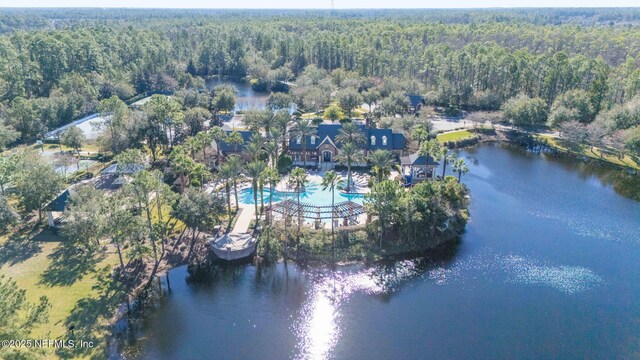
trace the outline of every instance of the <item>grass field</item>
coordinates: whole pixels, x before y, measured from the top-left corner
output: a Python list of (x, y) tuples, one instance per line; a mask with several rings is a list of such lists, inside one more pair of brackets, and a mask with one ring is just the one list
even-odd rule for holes
[(475, 137), (476, 135), (467, 130), (461, 130), (457, 131), (454, 131), (442, 133), (437, 135), (437, 140), (441, 141), (439, 142), (458, 141), (463, 140)]
[(317, 114), (312, 112), (308, 112), (301, 115), (301, 118), (306, 119), (313, 119), (319, 117), (320, 117), (321, 119), (322, 115), (317, 115)]
[(564, 152), (568, 152), (607, 162), (613, 164), (636, 169), (640, 169), (640, 165), (630, 157), (626, 155), (622, 158), (618, 158), (617, 156), (602, 152), (602, 149), (594, 148), (593, 150), (589, 147), (571, 148), (565, 144), (563, 140), (546, 135), (539, 135), (538, 138), (547, 142), (551, 147)]
[(48, 321), (34, 329), (29, 339), (70, 339), (69, 326), (74, 325), (74, 338), (78, 340), (93, 341), (96, 346), (92, 349), (87, 348), (63, 349), (48, 348), (43, 351), (46, 358), (105, 358), (106, 337), (110, 334), (108, 327), (108, 320), (122, 299), (117, 293), (110, 273), (117, 260), (116, 254), (108, 249), (104, 255), (98, 255), (78, 252), (77, 247), (67, 245), (53, 232), (38, 227), (31, 230), (0, 236), (0, 272), (16, 281), (17, 285), (26, 291), (26, 296), (29, 302), (36, 304), (41, 296), (46, 296), (51, 304)]

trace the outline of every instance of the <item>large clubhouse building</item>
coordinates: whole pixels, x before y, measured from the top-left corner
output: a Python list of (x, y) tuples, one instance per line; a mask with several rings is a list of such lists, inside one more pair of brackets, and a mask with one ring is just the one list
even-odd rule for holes
[[(292, 156), (294, 165), (303, 165), (304, 163), (324, 169), (333, 168), (337, 163), (336, 158), (340, 153), (341, 143), (336, 139), (340, 132), (342, 124), (325, 124), (318, 125), (316, 134), (308, 137), (304, 140), (300, 137), (291, 137), (289, 141), (288, 148), (289, 154)], [(390, 129), (381, 129), (368, 127), (364, 125), (359, 125), (360, 132), (364, 135), (366, 141), (360, 145), (365, 155), (373, 151), (380, 149), (388, 150), (401, 155), (405, 147), (406, 140), (403, 134), (395, 133)]]
[[(300, 166), (304, 165), (328, 169), (335, 167), (337, 163), (336, 157), (340, 154), (341, 143), (337, 140), (342, 124), (324, 124), (317, 125), (317, 131), (315, 135), (306, 137), (305, 141), (300, 137), (293, 136), (289, 139), (287, 152), (293, 158), (293, 164)], [(404, 155), (403, 151), (406, 145), (406, 140), (403, 134), (395, 133), (390, 129), (373, 128), (363, 125), (358, 125), (359, 130), (367, 141), (359, 145), (365, 156), (370, 152), (380, 149), (388, 150), (400, 156)], [(235, 154), (248, 161), (248, 155), (244, 151), (244, 147), (250, 140), (254, 132), (243, 130), (237, 132), (243, 137), (243, 144), (233, 144), (222, 141), (214, 146), (219, 153), (224, 157)], [(354, 166), (364, 166), (367, 164), (354, 164)], [(230, 134), (231, 130), (226, 132)]]

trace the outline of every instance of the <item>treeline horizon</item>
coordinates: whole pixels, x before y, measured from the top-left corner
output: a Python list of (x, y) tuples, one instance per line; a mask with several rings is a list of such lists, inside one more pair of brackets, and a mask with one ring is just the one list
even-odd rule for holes
[[(99, 101), (114, 96), (124, 99), (149, 91), (177, 90), (194, 91), (204, 88), (204, 79), (213, 76), (229, 76), (250, 79), (257, 90), (281, 90), (275, 85), (282, 81), (295, 82), (298, 87), (293, 98), (305, 108), (316, 111), (335, 101), (337, 91), (348, 88), (364, 96), (372, 91), (380, 93), (375, 102), (403, 93), (422, 94), (431, 105), (444, 107), (455, 113), (461, 111), (498, 111), (507, 107), (521, 125), (540, 125), (550, 119), (553, 126), (573, 121), (586, 125), (601, 117), (600, 127), (608, 134), (637, 127), (640, 121), (636, 96), (640, 91), (640, 30), (635, 23), (640, 15), (640, 9), (551, 9), (413, 10), (230, 10), (62, 9), (47, 11), (36, 9), (2, 10), (0, 17), (4, 34), (0, 36), (0, 115), (20, 133), (23, 140), (36, 138), (45, 129), (53, 129), (95, 110)], [(13, 22), (12, 30), (7, 32), (5, 24)]]
[[(309, 9), (233, 9), (183, 8), (150, 8), (46, 7), (37, 8), (21, 7), (0, 7), (0, 33), (22, 29), (45, 28), (58, 28), (76, 25), (81, 22), (86, 26), (88, 21), (140, 20), (176, 18), (193, 18), (210, 19), (222, 16), (231, 17), (251, 15), (252, 17), (269, 18), (296, 16), (306, 18), (356, 19), (360, 18), (381, 19), (388, 19), (401, 22), (421, 20), (457, 24), (516, 21), (538, 25), (558, 25), (562, 24), (624, 26), (640, 22), (640, 7), (612, 7), (592, 8), (588, 7), (528, 8), (413, 8), (396, 9), (381, 8), (363, 9), (325, 9), (321, 8)], [(52, 23), (52, 18), (58, 22)]]

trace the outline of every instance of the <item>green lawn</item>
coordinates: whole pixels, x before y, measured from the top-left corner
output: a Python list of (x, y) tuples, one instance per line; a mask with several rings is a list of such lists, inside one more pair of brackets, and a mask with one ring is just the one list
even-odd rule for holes
[(441, 142), (456, 141), (464, 140), (475, 137), (476, 135), (467, 130), (460, 130), (458, 131), (454, 131), (442, 133), (437, 135), (437, 139)]
[(28, 301), (36, 303), (41, 296), (46, 296), (51, 304), (48, 322), (35, 328), (30, 337), (32, 339), (70, 339), (67, 330), (70, 325), (75, 325), (75, 339), (80, 340), (95, 341), (96, 347), (92, 349), (77, 349), (58, 351), (52, 348), (45, 350), (45, 358), (103, 358), (106, 345), (106, 339), (109, 334), (108, 321), (121, 299), (117, 296), (113, 296), (115, 285), (110, 275), (112, 267), (117, 263), (117, 257), (114, 252), (109, 250), (103, 256), (78, 252), (76, 247), (65, 246), (60, 237), (48, 230), (34, 229), (0, 236), (0, 272), (8, 277), (14, 279), (19, 287), (25, 290)]
[(622, 158), (607, 153), (603, 153), (601, 149), (597, 148), (591, 149), (590, 147), (570, 148), (565, 144), (563, 140), (546, 135), (538, 135), (538, 138), (546, 141), (551, 147), (564, 152), (568, 152), (589, 157), (595, 159), (608, 162), (617, 165), (636, 169), (640, 169), (640, 164), (636, 163), (632, 158), (626, 155)]
[(318, 115), (314, 112), (309, 112), (301, 115), (301, 118), (306, 119), (313, 119), (318, 117), (322, 117), (322, 115)]

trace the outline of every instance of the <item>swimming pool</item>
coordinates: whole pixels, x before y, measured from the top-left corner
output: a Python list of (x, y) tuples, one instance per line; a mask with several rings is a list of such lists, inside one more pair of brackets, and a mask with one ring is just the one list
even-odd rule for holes
[[(306, 187), (304, 192), (300, 193), (300, 200), (302, 203), (306, 203), (314, 205), (331, 205), (332, 201), (332, 193), (330, 189), (323, 190), (321, 186), (314, 182), (310, 182)], [(344, 194), (337, 190), (335, 192), (335, 204), (349, 200), (362, 205), (364, 194)], [(253, 190), (250, 186), (250, 188), (243, 189), (238, 193), (239, 201), (245, 204), (254, 204), (254, 197)], [(278, 202), (288, 198), (297, 201), (297, 193), (286, 193), (275, 190), (273, 192), (273, 202)], [(268, 205), (271, 194), (268, 187), (264, 187), (264, 203)], [(258, 202), (260, 202), (260, 194), (258, 194)]]

